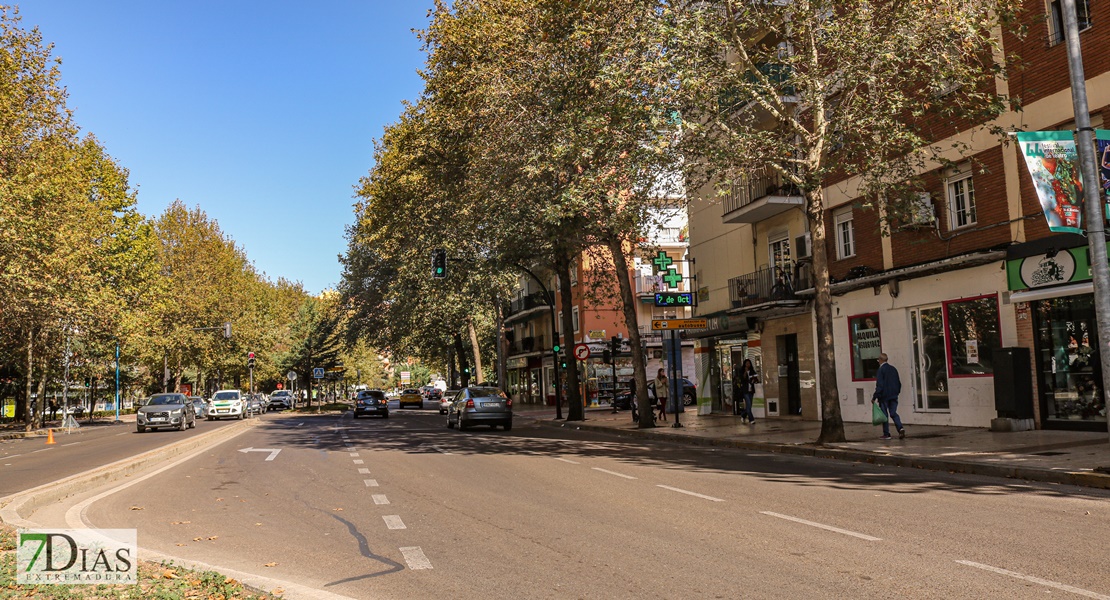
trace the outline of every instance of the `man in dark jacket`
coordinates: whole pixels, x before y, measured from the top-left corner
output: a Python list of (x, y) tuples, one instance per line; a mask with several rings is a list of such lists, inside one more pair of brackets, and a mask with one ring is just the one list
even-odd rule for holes
[(889, 421), (893, 421), (901, 438), (905, 438), (905, 431), (897, 411), (898, 397), (901, 389), (901, 385), (898, 372), (895, 367), (888, 363), (888, 357), (886, 353), (881, 353), (879, 357), (880, 364), (876, 376), (876, 386), (872, 402), (878, 402), (880, 408), (888, 418), (888, 422), (883, 422), (883, 434), (882, 439), (887, 440), (891, 439), (889, 427)]

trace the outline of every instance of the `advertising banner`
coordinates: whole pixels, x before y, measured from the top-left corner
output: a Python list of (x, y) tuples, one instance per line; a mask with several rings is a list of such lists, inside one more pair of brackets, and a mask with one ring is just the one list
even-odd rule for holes
[(1056, 232), (1066, 232), (1082, 234), (1083, 196), (1078, 156), (1072, 132), (1068, 131), (1017, 132), (1018, 143), (1025, 160), (1050, 230)]
[(1104, 218), (1110, 222), (1110, 131), (1106, 130), (1096, 130), (1096, 143), (1098, 168), (1100, 183), (1100, 193), (1104, 206)]

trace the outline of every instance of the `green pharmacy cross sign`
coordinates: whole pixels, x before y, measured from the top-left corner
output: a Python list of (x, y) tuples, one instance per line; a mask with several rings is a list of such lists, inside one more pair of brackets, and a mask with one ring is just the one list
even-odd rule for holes
[[(674, 260), (670, 257), (664, 251), (660, 250), (652, 261), (659, 272), (667, 271), (669, 267), (674, 263)], [(673, 271), (673, 269), (669, 269), (669, 270)]]
[(682, 275), (676, 272), (675, 268), (670, 267), (662, 278), (667, 284), (669, 289), (673, 289), (677, 288), (683, 279)]
[(660, 250), (652, 261), (656, 267), (658, 272), (664, 273), (662, 279), (667, 285), (669, 290), (677, 288), (683, 279), (683, 276), (677, 272), (673, 266), (674, 260), (670, 257), (664, 251)]

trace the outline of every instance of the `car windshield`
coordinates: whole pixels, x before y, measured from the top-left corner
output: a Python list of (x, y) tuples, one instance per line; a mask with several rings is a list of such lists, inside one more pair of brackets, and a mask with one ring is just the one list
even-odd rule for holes
[(365, 391), (360, 393), (360, 399), (375, 399), (380, 400), (385, 399), (385, 393), (378, 391)]
[(487, 387), (482, 387), (480, 388), (469, 388), (470, 397), (475, 398), (500, 398), (504, 396), (501, 390), (497, 388)]
[(216, 400), (235, 400), (239, 399), (239, 392), (217, 392), (213, 399)]
[(271, 396), (272, 398), (277, 397), (285, 397), (290, 395), (291, 394), (287, 391), (283, 391), (279, 390), (280, 391), (275, 391)]
[(177, 405), (184, 404), (184, 396), (176, 395), (157, 395), (152, 397), (148, 405)]

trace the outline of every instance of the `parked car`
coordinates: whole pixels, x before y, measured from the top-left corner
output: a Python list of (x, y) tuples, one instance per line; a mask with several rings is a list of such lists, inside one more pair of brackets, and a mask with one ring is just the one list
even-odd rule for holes
[(211, 420), (215, 420), (227, 417), (241, 419), (244, 417), (246, 409), (246, 402), (239, 390), (220, 390), (213, 395), (208, 412), (207, 419)]
[(441, 415), (447, 415), (451, 403), (460, 391), (457, 389), (447, 389), (442, 395), (439, 401), (439, 411)]
[(512, 400), (502, 391), (495, 387), (468, 387), (459, 392), (450, 406), (447, 416), (447, 428), (453, 428), (457, 425), (459, 429), (463, 430), (473, 425), (490, 425), (492, 429), (500, 425), (507, 431), (512, 430)]
[(247, 416), (262, 415), (266, 408), (266, 402), (261, 394), (249, 394), (247, 400)]
[(293, 397), (290, 391), (286, 390), (276, 390), (270, 397), (267, 407), (267, 411), (291, 409)]
[(193, 405), (196, 413), (196, 418), (207, 418), (208, 406), (203, 398), (195, 396), (190, 396), (189, 399)]
[[(683, 378), (683, 406), (693, 406), (696, 402), (696, 386), (688, 378)], [(629, 389), (625, 388), (615, 396), (613, 403), (617, 409), (626, 410), (631, 409), (632, 398)], [(649, 391), (649, 397), (655, 399), (655, 388), (654, 379), (648, 381), (647, 387)]]
[(413, 406), (418, 409), (423, 408), (423, 396), (420, 390), (410, 388), (402, 391), (399, 400), (399, 408), (403, 409), (407, 406)]
[(365, 390), (358, 392), (355, 402), (353, 417), (358, 418), (364, 415), (375, 415), (384, 418), (389, 418), (388, 400), (384, 392), (380, 390)]
[(138, 433), (144, 433), (147, 429), (174, 428), (182, 431), (196, 426), (196, 413), (192, 402), (184, 394), (176, 393), (167, 393), (163, 394), (155, 394), (146, 405), (139, 409), (136, 414), (136, 428)]

